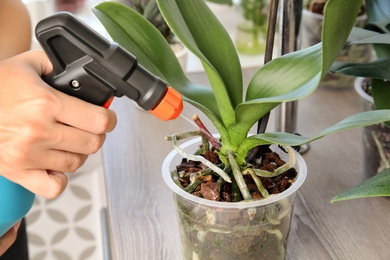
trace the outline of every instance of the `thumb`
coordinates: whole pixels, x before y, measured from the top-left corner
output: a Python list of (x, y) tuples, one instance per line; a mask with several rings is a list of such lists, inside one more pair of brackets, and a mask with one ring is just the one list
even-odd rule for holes
[(43, 76), (49, 74), (53, 69), (53, 67), (49, 59), (46, 55), (42, 50), (33, 50), (26, 52), (16, 56), (14, 58), (22, 64), (28, 64), (39, 76)]

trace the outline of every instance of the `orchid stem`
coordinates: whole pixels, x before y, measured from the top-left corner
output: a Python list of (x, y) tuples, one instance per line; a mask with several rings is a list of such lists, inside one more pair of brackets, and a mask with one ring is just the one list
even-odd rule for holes
[(246, 184), (240, 169), (231, 151), (228, 150), (228, 159), (232, 169), (233, 175), (236, 181), (244, 200), (252, 200), (252, 198), (248, 188)]

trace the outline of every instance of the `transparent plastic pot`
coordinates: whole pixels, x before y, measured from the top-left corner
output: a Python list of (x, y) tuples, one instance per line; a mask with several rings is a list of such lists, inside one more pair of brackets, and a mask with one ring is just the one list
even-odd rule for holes
[[(183, 255), (185, 259), (205, 259), (209, 260), (220, 259), (285, 259), (287, 241), (295, 199), (296, 191), (302, 186), (307, 174), (306, 163), (300, 155), (296, 152), (296, 163), (295, 168), (298, 174), (296, 179), (289, 189), (277, 195), (272, 195), (265, 199), (246, 202), (236, 202), (232, 203), (212, 201), (197, 197), (186, 192), (174, 183), (172, 179), (172, 173), (176, 165), (180, 164), (183, 157), (174, 150), (166, 158), (163, 163), (162, 170), (164, 180), (173, 193), (177, 216)], [(195, 139), (180, 145), (187, 153), (193, 153), (199, 148), (200, 140)], [(272, 148), (285, 160), (288, 160), (288, 155), (276, 146)]]

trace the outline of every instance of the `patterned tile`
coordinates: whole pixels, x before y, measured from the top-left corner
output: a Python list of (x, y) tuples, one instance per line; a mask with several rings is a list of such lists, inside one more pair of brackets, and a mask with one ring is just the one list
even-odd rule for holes
[(55, 259), (62, 260), (103, 259), (103, 243), (101, 219), (100, 215), (102, 210), (106, 205), (101, 154), (100, 153), (89, 158), (85, 165), (76, 172), (72, 174), (68, 174), (69, 182), (67, 189), (57, 199), (49, 200), (39, 197), (38, 196), (32, 209), (27, 216), (27, 228), (29, 239), (30, 260), (51, 260)]

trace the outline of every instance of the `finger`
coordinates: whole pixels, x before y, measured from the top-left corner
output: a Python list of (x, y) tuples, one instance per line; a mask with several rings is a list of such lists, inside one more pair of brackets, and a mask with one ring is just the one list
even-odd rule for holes
[(56, 114), (56, 119), (60, 122), (92, 133), (99, 134), (111, 132), (114, 128), (117, 122), (115, 112), (109, 109), (106, 109), (81, 100), (81, 99), (70, 96), (63, 93), (59, 91), (53, 90), (62, 102), (62, 106), (57, 115)]
[(56, 150), (49, 150), (44, 153), (44, 155), (34, 155), (28, 168), (31, 169), (49, 169), (53, 171), (64, 172), (74, 172), (84, 164), (88, 157), (88, 155), (78, 154), (72, 153)]
[(1, 237), (0, 238), (0, 256), (4, 254), (8, 249), (15, 241), (17, 236), (17, 232), (19, 227), (21, 223), (21, 221), (19, 221), (9, 230)]
[(94, 134), (66, 125), (61, 124), (57, 124), (54, 131), (52, 131), (53, 137), (48, 140), (53, 142), (46, 145), (52, 149), (58, 150), (65, 151), (78, 154), (83, 154), (87, 155), (96, 153), (102, 146), (106, 138), (106, 134)]
[(37, 195), (50, 199), (56, 198), (63, 192), (67, 185), (68, 179), (66, 175), (62, 172), (55, 171), (49, 170), (29, 170), (22, 175), (18, 175), (17, 179), (13, 179), (14, 176), (11, 176), (10, 180), (24, 187)]

